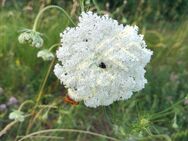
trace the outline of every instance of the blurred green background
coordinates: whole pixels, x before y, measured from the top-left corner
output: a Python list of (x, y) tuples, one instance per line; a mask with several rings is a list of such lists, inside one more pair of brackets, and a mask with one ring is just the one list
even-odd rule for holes
[[(172, 140), (179, 141), (188, 141), (188, 57), (188, 0), (87, 0), (83, 1), (75, 0), (0, 0), (0, 96), (0, 130), (10, 122), (8, 118), (9, 113), (18, 107), (24, 100), (35, 100), (42, 81), (46, 73), (50, 62), (46, 62), (36, 57), (38, 49), (19, 44), (18, 39), (19, 31), (24, 28), (32, 28), (34, 20), (38, 12), (47, 5), (58, 5), (66, 10), (71, 16), (76, 23), (81, 12), (80, 2), (83, 2), (85, 6), (85, 11), (91, 10), (103, 14), (107, 13), (112, 17), (125, 25), (128, 24), (137, 25), (144, 36), (149, 49), (154, 51), (151, 62), (147, 67), (146, 77), (149, 81), (144, 90), (134, 94), (132, 98), (126, 101), (117, 102), (107, 107), (101, 107), (94, 109), (85, 107), (82, 103), (77, 106), (66, 105), (63, 101), (66, 91), (52, 72), (47, 83), (41, 105), (55, 105), (57, 108), (46, 108), (44, 107), (38, 108), (38, 116), (30, 131), (31, 132), (52, 128), (73, 128), (77, 129), (88, 130), (102, 134), (112, 136), (125, 141), (129, 140), (133, 141), (137, 139), (159, 141), (165, 139), (154, 135), (167, 134)], [(52, 45), (60, 41), (59, 35), (69, 24), (67, 18), (58, 11), (54, 9), (48, 11), (43, 15), (37, 28), (38, 31), (44, 34), (44, 47), (48, 48)], [(5, 141), (11, 141), (26, 134), (25, 130), (28, 126), (29, 122), (29, 118), (22, 123), (17, 124), (7, 133), (0, 140)], [(71, 133), (54, 133), (51, 135), (63, 136), (66, 141), (100, 141), (107, 140), (83, 134)], [(25, 112), (31, 112), (31, 105), (23, 107)], [(17, 101), (13, 104), (7, 104), (13, 96)], [(32, 141), (43, 141), (44, 139), (38, 138), (33, 138)], [(55, 139), (45, 139), (49, 141)]]

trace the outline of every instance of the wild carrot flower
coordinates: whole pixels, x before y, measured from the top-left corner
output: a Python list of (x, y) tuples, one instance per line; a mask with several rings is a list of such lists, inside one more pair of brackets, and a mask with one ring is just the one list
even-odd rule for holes
[(112, 19), (107, 16), (98, 16), (97, 14), (90, 12), (82, 13), (79, 18), (79, 22), (77, 27), (73, 28), (67, 28), (61, 35), (61, 46), (57, 52), (57, 57), (61, 64), (56, 64), (54, 71), (56, 76), (58, 77), (68, 90), (68, 95), (76, 101), (84, 101), (85, 105), (89, 107), (96, 107), (102, 105), (109, 105), (116, 101), (121, 100), (125, 100), (131, 97), (133, 93), (142, 89), (147, 81), (144, 77), (145, 71), (144, 67), (150, 60), (152, 53), (152, 51), (146, 48), (146, 44), (143, 39), (143, 35), (138, 34), (138, 26), (130, 26), (128, 25), (124, 26), (120, 24), (115, 20)]

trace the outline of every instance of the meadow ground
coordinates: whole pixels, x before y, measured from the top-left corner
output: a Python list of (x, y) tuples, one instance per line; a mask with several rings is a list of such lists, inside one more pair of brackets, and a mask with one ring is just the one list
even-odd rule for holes
[[(27, 116), (24, 121), (15, 123), (0, 139), (3, 141), (12, 141), (18, 139), (31, 133), (46, 129), (78, 129), (79, 131), (73, 132), (69, 130), (61, 131), (52, 131), (47, 134), (41, 134), (25, 140), (38, 141), (50, 141), (54, 140), (79, 141), (101, 141), (110, 140), (103, 136), (91, 135), (87, 132), (81, 133), (81, 130), (94, 132), (115, 138), (122, 141), (147, 140), (157, 141), (161, 140), (188, 141), (188, 25), (187, 10), (188, 2), (185, 0), (174, 1), (172, 5), (170, 0), (165, 2), (152, 0), (153, 1), (124, 1), (120, 0), (102, 1), (75, 1), (59, 1), (55, 2), (51, 1), (30, 1), (26, 2), (13, 0), (11, 1), (6, 1), (4, 6), (2, 5), (0, 9), (0, 128), (1, 130), (12, 121), (9, 118), (9, 113), (16, 109), (25, 101), (27, 101), (22, 110)], [(52, 71), (44, 88), (43, 94), (40, 100), (40, 104), (35, 107), (35, 103), (36, 98), (49, 66), (52, 64), (49, 60), (45, 62), (41, 59), (36, 57), (38, 50), (27, 45), (23, 45), (18, 42), (19, 31), (24, 28), (32, 28), (34, 20), (39, 10), (50, 4), (55, 4), (64, 8), (71, 16), (73, 20), (77, 23), (81, 8), (85, 5), (84, 9), (96, 11), (101, 14), (108, 13), (115, 19), (124, 24), (138, 25), (140, 31), (143, 35), (148, 46), (154, 52), (151, 61), (146, 68), (146, 76), (148, 83), (142, 91), (135, 93), (129, 100), (116, 102), (109, 106), (105, 107), (91, 108), (85, 107), (83, 102), (76, 106), (72, 106), (63, 102), (63, 98), (67, 92), (56, 77)], [(49, 48), (54, 44), (59, 43), (59, 34), (70, 24), (67, 19), (62, 13), (55, 9), (51, 9), (42, 16), (36, 30), (44, 34), (44, 48)], [(10, 98), (13, 97), (17, 100), (11, 103)], [(33, 114), (33, 106), (35, 109)], [(56, 49), (53, 49), (54, 54)]]

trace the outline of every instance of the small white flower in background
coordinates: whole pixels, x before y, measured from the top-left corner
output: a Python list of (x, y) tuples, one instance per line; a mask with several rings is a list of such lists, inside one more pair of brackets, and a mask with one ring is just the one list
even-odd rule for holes
[(53, 59), (54, 57), (53, 53), (46, 49), (42, 49), (44, 50), (40, 50), (37, 54), (37, 57), (40, 58), (41, 58), (45, 61), (48, 61)]
[(27, 29), (25, 29), (25, 31), (24, 29), (20, 35), (19, 35), (18, 39), (19, 43), (23, 44), (27, 43), (31, 46), (34, 47), (39, 48), (43, 46), (43, 39), (41, 37), (41, 33), (37, 32)]
[(112, 19), (107, 16), (99, 16), (91, 12), (83, 13), (79, 18), (79, 22), (77, 27), (73, 28), (67, 28), (61, 35), (61, 46), (57, 52), (57, 57), (61, 64), (56, 64), (54, 71), (56, 76), (58, 77), (68, 90), (68, 94), (73, 100), (78, 101), (84, 101), (85, 105), (89, 107), (96, 107), (102, 105), (109, 105), (116, 101), (121, 100), (125, 100), (131, 97), (133, 93), (142, 89), (147, 81), (144, 77), (145, 71), (144, 67), (150, 60), (152, 53), (152, 51), (146, 48), (146, 44), (143, 39), (143, 35), (138, 34), (138, 26), (126, 26), (120, 25), (117, 21)]
[(18, 100), (15, 98), (17, 97), (11, 96), (6, 104), (9, 106), (17, 105), (18, 104)]
[(12, 112), (9, 114), (9, 119), (15, 120), (18, 121), (23, 122), (25, 118), (24, 113), (18, 110), (16, 110)]

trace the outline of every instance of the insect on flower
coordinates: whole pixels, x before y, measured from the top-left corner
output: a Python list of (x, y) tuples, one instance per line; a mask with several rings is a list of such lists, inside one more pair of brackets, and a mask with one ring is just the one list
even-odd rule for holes
[(71, 105), (75, 106), (79, 104), (80, 103), (75, 101), (67, 95), (68, 96), (64, 97), (64, 102), (67, 103), (71, 104)]

